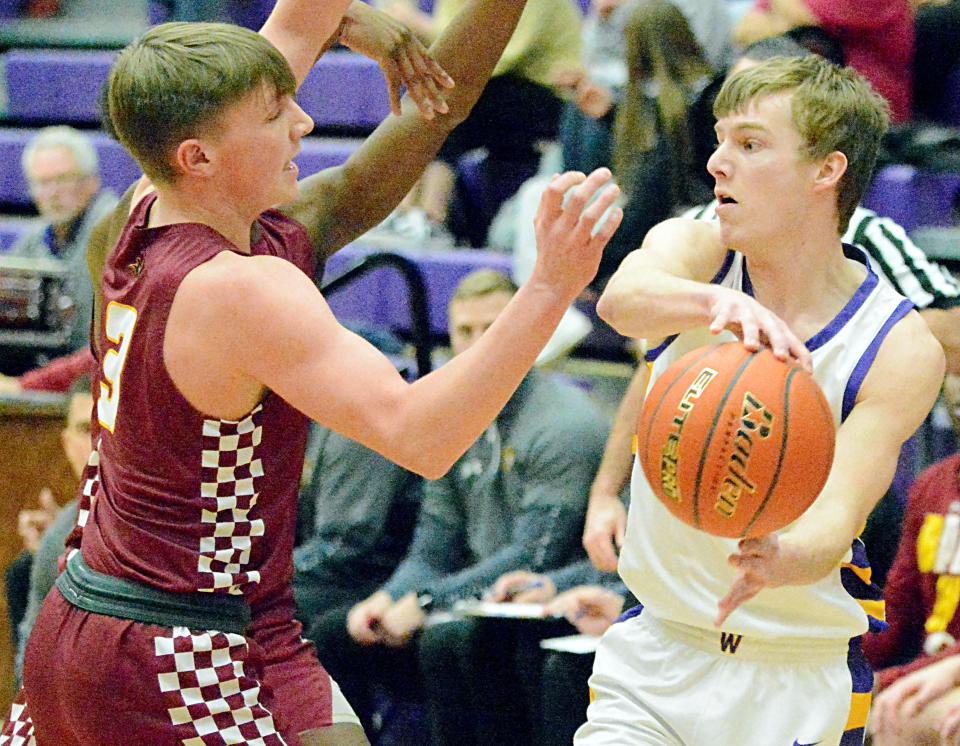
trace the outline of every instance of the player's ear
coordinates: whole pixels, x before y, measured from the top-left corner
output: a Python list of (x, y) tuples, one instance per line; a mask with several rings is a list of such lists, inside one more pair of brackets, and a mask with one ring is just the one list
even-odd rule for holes
[(815, 187), (817, 190), (834, 188), (838, 186), (840, 181), (847, 170), (848, 163), (846, 155), (839, 151), (833, 151), (824, 158), (818, 171), (815, 180)]
[(191, 138), (183, 141), (177, 147), (174, 157), (176, 167), (184, 176), (207, 176), (212, 164), (202, 141), (197, 138)]

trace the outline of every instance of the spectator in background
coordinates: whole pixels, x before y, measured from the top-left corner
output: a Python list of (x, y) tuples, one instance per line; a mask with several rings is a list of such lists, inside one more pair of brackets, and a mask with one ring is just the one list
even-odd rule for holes
[(944, 121), (943, 108), (947, 101), (945, 96), (949, 94), (944, 85), (950, 78), (951, 71), (960, 71), (960, 0), (913, 0), (917, 7), (915, 22), (916, 44), (913, 78), (916, 117), (937, 121)]
[(101, 188), (97, 152), (87, 136), (75, 129), (65, 126), (43, 128), (27, 145), (22, 154), (22, 171), (37, 209), (43, 222), (38, 228), (24, 235), (9, 251), (14, 256), (54, 259), (64, 263), (69, 271), (68, 288), (72, 294), (74, 310), (67, 352), (88, 348), (92, 308), (93, 288), (87, 271), (85, 254), (88, 240), (94, 225), (114, 208), (118, 199), (111, 191)]
[[(419, 209), (434, 226), (445, 226), (454, 183), (457, 160), (467, 151), (481, 147), (488, 149), (490, 162), (529, 163), (535, 166), (539, 156), (536, 146), (539, 140), (556, 140), (563, 101), (555, 84), (557, 72), (581, 67), (581, 16), (573, 0), (539, 0), (528, 5), (486, 88), (465, 121), (454, 130), (440, 151), (438, 160), (427, 169), (419, 184), (405, 202), (407, 213)], [(436, 0), (432, 16), (419, 11), (410, 0), (385, 0), (384, 9), (418, 33), (425, 42), (431, 42), (451, 21), (464, 4), (464, 0)]]
[(743, 48), (760, 39), (781, 34), (798, 27), (817, 26), (841, 44), (847, 64), (859, 72), (890, 103), (893, 123), (907, 122), (911, 117), (912, 68), (914, 55), (914, 18), (910, 0), (756, 0), (754, 8), (742, 18), (735, 31), (735, 40)]
[[(480, 675), (479, 670), (463, 678), (467, 690), (473, 682), (480, 682), (484, 689), (467, 692), (479, 700), (490, 687), (509, 686), (504, 682), (512, 679), (520, 682), (525, 699), (516, 700), (523, 713), (519, 716), (529, 718), (533, 746), (565, 746), (572, 743), (575, 731), (585, 721), (589, 695), (588, 681), (593, 661), (592, 652), (574, 655), (542, 650), (539, 642), (547, 637), (577, 633), (598, 638), (620, 614), (625, 604), (634, 605), (635, 601), (616, 574), (598, 572), (586, 558), (548, 573), (517, 571), (506, 573), (497, 580), (487, 596), (491, 602), (544, 604), (544, 616), (565, 618), (567, 623), (526, 622), (510, 630), (513, 644), (512, 658), (501, 655), (501, 665), (492, 671), (493, 681)], [(498, 632), (491, 619), (492, 634)], [(451, 676), (447, 684), (456, 686)]]
[[(42, 535), (37, 536), (29, 557), (27, 586), (24, 590), (24, 610), (15, 628), (15, 673), (18, 683), (21, 679), (24, 650), (44, 599), (52, 587), (58, 574), (58, 560), (64, 553), (66, 539), (77, 524), (78, 502), (75, 498), (61, 509), (50, 498), (45, 502), (41, 499), (44, 515)], [(70, 467), (79, 480), (89, 459), (92, 448), (90, 429), (90, 424), (93, 401), (88, 377), (84, 376), (74, 382), (68, 408), (65, 426), (61, 434), (61, 442)]]
[[(875, 746), (896, 746), (936, 742), (938, 731), (945, 736), (942, 743), (957, 744), (960, 740), (960, 618), (960, 576), (957, 563), (960, 556), (960, 454), (955, 454), (930, 467), (919, 477), (911, 489), (902, 538), (885, 589), (888, 629), (864, 637), (864, 652), (877, 672), (878, 695), (871, 721)], [(955, 433), (960, 422), (960, 377), (946, 376), (944, 395)]]
[(312, 465), (309, 481), (299, 494), (300, 522), (308, 527), (306, 536), (295, 549), (293, 587), (299, 618), (306, 629), (311, 626), (312, 620), (337, 607), (352, 606), (380, 588), (405, 555), (412, 536), (422, 491), (422, 480), (416, 475), (389, 461), (373, 451), (326, 428), (314, 426), (307, 452), (317, 457), (307, 459)]
[[(594, 0), (583, 26), (584, 52), (584, 68), (565, 71), (558, 79), (558, 83), (570, 90), (574, 100), (566, 105), (561, 123), (560, 135), (564, 153), (564, 168), (588, 171), (600, 166), (612, 166), (612, 128), (616, 105), (620, 98), (628, 77), (626, 58), (626, 26), (640, 0)], [(673, 4), (684, 14), (706, 60), (714, 71), (724, 71), (732, 56), (731, 21), (728, 8), (723, 0), (672, 0)]]
[(698, 203), (709, 195), (693, 176), (693, 152), (688, 120), (688, 107), (711, 78), (712, 71), (686, 18), (675, 5), (667, 0), (646, 0), (636, 7), (626, 27), (627, 63), (629, 78), (614, 124), (614, 171), (625, 201), (623, 223), (604, 253), (594, 287), (601, 288), (626, 255), (639, 247), (646, 233), (652, 226), (669, 217), (678, 207)]
[[(436, 659), (475, 655), (480, 636), (476, 619), (423, 626), (430, 609), (449, 609), (456, 601), (481, 594), (505, 571), (520, 569), (543, 571), (563, 565), (575, 557), (587, 488), (596, 468), (606, 432), (606, 424), (586, 394), (535, 372), (529, 374), (490, 428), (441, 479), (426, 484), (413, 542), (405, 559), (382, 588), (357, 605), (328, 612), (307, 631), (323, 661), (365, 723), (370, 724), (373, 684), (380, 681), (396, 697), (411, 698), (423, 673), (436, 743), (466, 744), (479, 737), (477, 703), (450, 703), (458, 712), (447, 711), (443, 698), (450, 683), (429, 673)], [(466, 351), (500, 314), (516, 290), (509, 278), (487, 269), (469, 274), (459, 285), (450, 304), (450, 336), (455, 355)], [(459, 716), (465, 727), (453, 739), (438, 730), (453, 716)], [(486, 724), (492, 728), (509, 726), (502, 722)], [(486, 743), (508, 743), (511, 739), (482, 741)]]

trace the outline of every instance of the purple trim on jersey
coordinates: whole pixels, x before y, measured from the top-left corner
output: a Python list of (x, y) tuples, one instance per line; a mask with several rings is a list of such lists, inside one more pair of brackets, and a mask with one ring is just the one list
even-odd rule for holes
[(865, 739), (865, 728), (861, 727), (856, 729), (845, 731), (838, 745), (839, 746), (863, 746)]
[(644, 608), (642, 603), (638, 603), (637, 605), (622, 613), (614, 622), (614, 624), (627, 621), (640, 616)]
[[(728, 249), (721, 267), (710, 281), (710, 284), (719, 284), (730, 270), (737, 252)], [(654, 362), (669, 346), (679, 336), (675, 334), (669, 336), (654, 349), (647, 351), (644, 357), (645, 361), (649, 363)]]
[(844, 244), (844, 253), (847, 258), (861, 262), (865, 266), (867, 273), (865, 278), (857, 290), (833, 320), (805, 343), (810, 353), (821, 347), (836, 335), (864, 304), (869, 296), (879, 283), (879, 279), (865, 259), (863, 252), (856, 247)]
[[(850, 673), (852, 687), (851, 694), (868, 694), (872, 691), (874, 674), (862, 651), (861, 637), (857, 637), (850, 640), (848, 648), (847, 665)], [(865, 738), (865, 727), (861, 727), (845, 731), (838, 746), (862, 746)]]
[(647, 351), (644, 357), (646, 362), (653, 363), (669, 346), (677, 338), (678, 334), (673, 334), (664, 339), (662, 343), (652, 350)]
[(733, 263), (736, 253), (734, 250), (728, 250), (725, 256), (724, 261), (721, 267), (710, 281), (710, 284), (719, 284), (729, 271)]
[(843, 422), (852, 410), (857, 396), (868, 371), (874, 360), (882, 343), (893, 326), (914, 308), (914, 304), (908, 300), (904, 299), (891, 314), (874, 338), (859, 360), (853, 371), (845, 389), (842, 402), (841, 422)]

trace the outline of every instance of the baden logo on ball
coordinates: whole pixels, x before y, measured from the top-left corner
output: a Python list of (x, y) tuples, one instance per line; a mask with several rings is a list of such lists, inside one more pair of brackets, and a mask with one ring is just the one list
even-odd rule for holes
[(652, 489), (671, 513), (692, 527), (720, 536), (734, 538), (764, 535), (792, 523), (815, 500), (827, 479), (833, 458), (836, 425), (828, 405), (814, 378), (797, 366), (777, 360), (769, 350), (751, 351), (738, 342), (701, 347), (684, 355), (659, 376), (648, 393), (637, 429), (638, 457)]

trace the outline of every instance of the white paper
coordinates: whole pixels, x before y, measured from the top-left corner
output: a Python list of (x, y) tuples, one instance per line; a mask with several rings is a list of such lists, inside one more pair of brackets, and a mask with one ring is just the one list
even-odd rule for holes
[(542, 639), (539, 646), (543, 649), (578, 654), (591, 654), (595, 652), (599, 643), (600, 637), (590, 635), (579, 634), (553, 638)]

